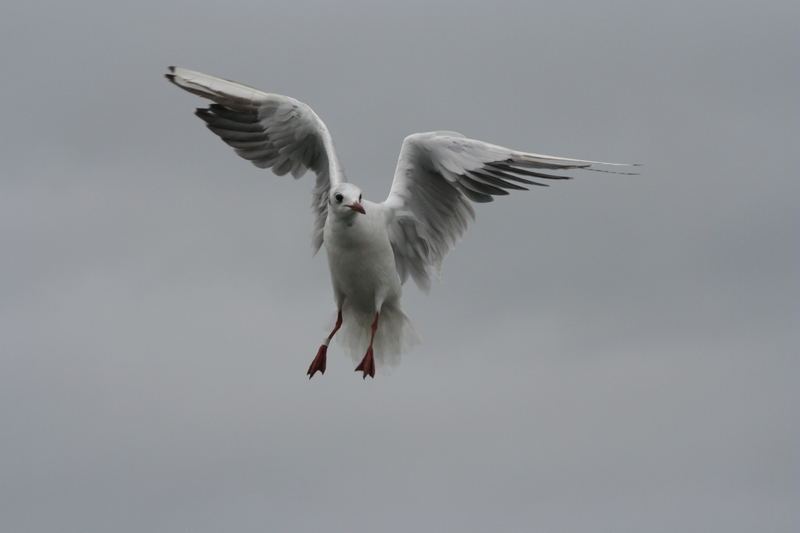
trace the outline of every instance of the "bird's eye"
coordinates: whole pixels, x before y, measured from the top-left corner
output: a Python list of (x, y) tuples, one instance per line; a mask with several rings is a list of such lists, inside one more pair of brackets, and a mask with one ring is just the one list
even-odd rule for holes
[(360, 193), (359, 198), (358, 200), (359, 202), (360, 203), (362, 199), (362, 195)]
[(335, 197), (336, 201), (340, 203), (343, 199), (343, 195), (341, 194), (336, 194)]

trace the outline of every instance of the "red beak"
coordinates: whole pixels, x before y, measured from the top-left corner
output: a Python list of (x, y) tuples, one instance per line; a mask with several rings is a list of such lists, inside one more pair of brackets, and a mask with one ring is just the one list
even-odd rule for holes
[(352, 204), (347, 206), (348, 207), (353, 210), (362, 214), (366, 214), (366, 213), (363, 207), (359, 202), (356, 202)]

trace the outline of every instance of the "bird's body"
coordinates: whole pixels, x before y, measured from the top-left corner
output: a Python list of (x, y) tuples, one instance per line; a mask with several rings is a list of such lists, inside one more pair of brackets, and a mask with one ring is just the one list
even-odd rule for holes
[(402, 281), (398, 273), (387, 228), (387, 214), (384, 205), (363, 201), (364, 214), (355, 213), (342, 217), (328, 214), (323, 233), (335, 303), (342, 313), (344, 329), (336, 338), (343, 339), (354, 357), (360, 357), (359, 351), (370, 342), (371, 327), (376, 315), (380, 315), (380, 327), (376, 332), (374, 341), (378, 361), (383, 364), (395, 362), (405, 346), (414, 342), (415, 334), (401, 308)]
[(237, 83), (181, 68), (171, 67), (167, 78), (179, 87), (216, 102), (195, 112), (208, 126), (241, 156), (261, 168), (271, 168), (278, 176), (290, 173), (297, 179), (310, 169), (318, 176), (312, 194), (315, 217), (312, 243), (315, 249), (326, 248), (337, 313), (336, 325), (324, 340), (308, 371), (309, 377), (326, 369), (327, 346), (338, 330), (353, 350), (367, 350), (356, 370), (373, 377), (377, 363), (393, 362), (415, 335), (400, 305), (402, 284), (410, 277), (425, 291), (433, 275), (438, 272), (444, 258), (474, 218), (473, 202), (487, 202), (514, 189), (528, 189), (524, 185), (547, 186), (539, 180), (570, 179), (549, 171), (577, 169), (624, 173), (595, 167), (596, 165), (621, 165), (522, 152), (468, 138), (457, 132), (443, 131), (412, 134), (404, 140), (390, 192), (382, 203), (364, 201), (359, 188), (346, 180), (326, 126), (309, 106), (289, 97), (266, 93)]
[(329, 216), (326, 221), (324, 232), (324, 245), (326, 249), (335, 299), (339, 308), (346, 301), (349, 307), (363, 313), (374, 313), (385, 301), (394, 304), (399, 303), (401, 292), (401, 281), (396, 268), (393, 254), (386, 226), (386, 217), (383, 206), (368, 201), (364, 203), (365, 214), (361, 216), (356, 215), (345, 219)]

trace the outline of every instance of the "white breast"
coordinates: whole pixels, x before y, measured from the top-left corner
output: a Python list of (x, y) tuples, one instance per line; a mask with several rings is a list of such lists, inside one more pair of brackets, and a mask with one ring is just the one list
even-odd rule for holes
[(364, 313), (373, 313), (380, 310), (380, 306), (387, 301), (396, 301), (400, 295), (400, 279), (396, 269), (395, 261), (388, 235), (382, 206), (369, 202), (364, 202), (366, 215), (357, 214), (347, 221), (337, 220), (330, 216), (325, 227), (324, 238), (334, 290), (337, 296), (343, 296), (348, 305)]

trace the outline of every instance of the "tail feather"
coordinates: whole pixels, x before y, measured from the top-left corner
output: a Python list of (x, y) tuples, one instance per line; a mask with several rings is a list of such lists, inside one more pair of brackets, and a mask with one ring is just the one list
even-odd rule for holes
[[(380, 317), (373, 345), (376, 367), (380, 368), (391, 367), (398, 364), (402, 355), (419, 343), (419, 339), (409, 319), (401, 309), (393, 306), (384, 306), (380, 313)], [(354, 361), (361, 361), (368, 348), (371, 332), (370, 327), (375, 318), (373, 314), (360, 312), (348, 307), (346, 303), (343, 309), (343, 323), (341, 329), (334, 338), (334, 342), (344, 347)]]

